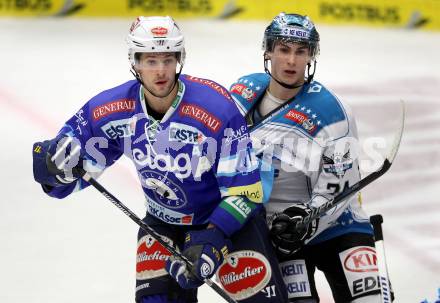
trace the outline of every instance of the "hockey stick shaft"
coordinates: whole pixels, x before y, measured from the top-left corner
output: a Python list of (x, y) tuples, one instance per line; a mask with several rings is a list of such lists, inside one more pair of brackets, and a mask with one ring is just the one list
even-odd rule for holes
[(370, 221), (373, 227), (375, 238), (375, 242), (377, 261), (379, 281), (381, 293), (381, 303), (389, 303), (392, 301), (391, 288), (387, 266), (382, 228), (383, 219), (381, 215), (374, 215), (370, 217)]
[[(193, 266), (191, 262), (184, 256), (180, 253), (171, 245), (163, 240), (160, 234), (159, 235), (156, 231), (143, 221), (126, 206), (119, 200), (107, 190), (84, 170), (78, 167), (83, 179), (89, 183), (95, 188), (112, 203), (126, 215), (131, 219), (141, 228), (146, 232), (151, 235), (154, 239), (166, 248), (170, 253), (186, 262), (188, 266)], [(229, 296), (222, 288), (209, 279), (205, 279), (202, 281), (209, 286), (218, 294), (229, 303), (236, 303), (236, 301)]]
[(330, 200), (318, 207), (313, 209), (312, 213), (296, 223), (296, 229), (303, 228), (309, 224), (309, 223), (318, 218), (334, 207), (343, 202), (348, 198), (355, 194), (360, 190), (371, 183), (376, 180), (388, 171), (392, 164), (399, 148), (401, 140), (403, 134), (405, 119), (405, 106), (403, 101), (401, 101), (401, 115), (399, 128), (394, 140), (392, 147), (389, 154), (382, 164), (380, 168), (359, 181), (353, 185), (345, 189), (339, 194)]
[(302, 221), (298, 221), (295, 228), (302, 228), (307, 225), (312, 221), (320, 217), (325, 213), (345, 200), (355, 194), (360, 190), (374, 181), (386, 173), (391, 166), (392, 163), (386, 158), (380, 169), (372, 173), (358, 182), (351, 186), (347, 188), (335, 197), (317, 208), (314, 208), (312, 212), (309, 216), (304, 217)]

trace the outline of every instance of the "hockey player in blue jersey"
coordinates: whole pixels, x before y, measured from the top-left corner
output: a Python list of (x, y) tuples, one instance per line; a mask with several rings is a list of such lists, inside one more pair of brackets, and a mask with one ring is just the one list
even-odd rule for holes
[(299, 230), (294, 228), (297, 221), (342, 191), (345, 187), (353, 185), (360, 180), (357, 133), (355, 121), (348, 107), (321, 83), (313, 80), (316, 69), (316, 58), (319, 52), (319, 35), (313, 23), (307, 16), (282, 13), (275, 17), (265, 31), (263, 43), (265, 73), (257, 73), (243, 76), (231, 86), (230, 91), (251, 128), (251, 136), (259, 157), (272, 164), (265, 169), (274, 168), (274, 184), (267, 208), (271, 237), (278, 254), (281, 269), (288, 292), (289, 302), (320, 302), (315, 285), (314, 274), (316, 267), (326, 275), (336, 303), (349, 302), (380, 302), (376, 259), (372, 227), (362, 208), (360, 194), (348, 199), (339, 206), (313, 222), (306, 228)]
[[(79, 166), (96, 177), (123, 155), (129, 157), (135, 164), (146, 200), (147, 214), (143, 220), (162, 236), (164, 240), (178, 248), (194, 265), (191, 269), (177, 256), (173, 256), (149, 234), (139, 229), (136, 271), (136, 301), (142, 303), (159, 302), (197, 302), (197, 288), (219, 269), (218, 276), (234, 298), (243, 302), (285, 302), (287, 294), (277, 263), (274, 250), (269, 240), (262, 201), (263, 195), (258, 166), (244, 119), (226, 89), (213, 81), (181, 74), (185, 59), (184, 36), (171, 17), (138, 17), (131, 27), (128, 36), (129, 60), (136, 79), (102, 92), (91, 99), (66, 123), (54, 139), (35, 143), (33, 149), (34, 178), (49, 196), (62, 198), (89, 185), (77, 173)], [(58, 162), (59, 156), (65, 165), (62, 171)]]

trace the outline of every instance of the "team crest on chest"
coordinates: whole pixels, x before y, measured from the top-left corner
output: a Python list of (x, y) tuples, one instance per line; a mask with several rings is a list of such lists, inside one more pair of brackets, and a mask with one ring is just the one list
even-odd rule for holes
[(348, 151), (344, 154), (335, 152), (331, 157), (323, 156), (323, 163), (324, 161), (323, 167), (324, 171), (328, 173), (332, 173), (334, 175), (339, 178), (342, 178), (345, 174), (346, 171), (352, 168), (353, 164), (353, 160), (350, 156), (350, 151)]
[(174, 209), (178, 209), (184, 207), (187, 203), (187, 198), (182, 188), (181, 188), (176, 184), (164, 175), (158, 172), (150, 170), (145, 170), (140, 173), (142, 180), (142, 184), (144, 188), (148, 189), (151, 194), (154, 198), (154, 201), (168, 208)]

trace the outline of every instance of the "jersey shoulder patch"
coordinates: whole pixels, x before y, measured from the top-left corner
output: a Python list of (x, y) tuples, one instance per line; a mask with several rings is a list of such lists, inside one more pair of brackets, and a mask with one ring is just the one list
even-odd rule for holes
[(230, 92), (233, 98), (240, 110), (243, 115), (244, 115), (250, 110), (257, 100), (258, 100), (263, 96), (265, 91), (269, 84), (270, 80), (270, 76), (265, 73), (255, 73), (240, 77), (237, 81), (232, 84), (230, 88)]
[(104, 91), (95, 96), (88, 102), (90, 119), (94, 122), (98, 123), (103, 120), (114, 117), (119, 114), (127, 113), (131, 114), (134, 113), (138, 104), (140, 83), (136, 80), (131, 80), (121, 85)]
[(318, 124), (321, 125), (321, 129), (325, 131), (325, 137), (337, 139), (338, 138), (347, 135), (349, 130), (349, 116), (343, 104), (336, 95), (322, 84), (317, 81), (312, 81), (311, 83), (306, 85), (299, 99), (305, 99), (309, 101), (302, 103), (306, 105), (309, 104), (309, 107), (308, 111), (313, 112), (313, 117), (315, 117)]
[(202, 90), (206, 90), (207, 87), (209, 92), (210, 89), (211, 90), (216, 93), (231, 101), (232, 101), (232, 99), (227, 89), (223, 87), (223, 86), (212, 80), (201, 78), (196, 77), (188, 75), (182, 75), (179, 80), (187, 80), (184, 82), (187, 82), (196, 83), (200, 85), (195, 87), (194, 88)]
[(207, 129), (213, 134), (219, 134), (219, 131), (228, 125), (229, 121), (237, 116), (241, 116), (227, 89), (215, 82), (211, 80), (194, 77), (188, 75), (184, 75), (179, 79), (185, 83), (185, 92), (178, 109), (180, 117), (181, 115), (193, 120), (197, 120), (205, 125)]

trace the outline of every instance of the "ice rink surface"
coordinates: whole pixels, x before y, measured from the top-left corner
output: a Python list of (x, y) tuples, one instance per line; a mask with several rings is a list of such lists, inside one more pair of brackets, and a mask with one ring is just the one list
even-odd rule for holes
[[(0, 302), (9, 303), (38, 302), (103, 302), (114, 303), (134, 301), (135, 260), (137, 226), (91, 187), (60, 201), (47, 197), (33, 180), (31, 150), (33, 142), (53, 137), (64, 122), (87, 100), (102, 90), (115, 86), (131, 78), (124, 39), (132, 20), (1, 19), (0, 24), (0, 96), (2, 141), (0, 151), (1, 184), (0, 207)], [(321, 53), (315, 78), (329, 87), (354, 110), (362, 143), (373, 137), (385, 138), (388, 146), (398, 124), (399, 100), (404, 99), (407, 105), (406, 128), (399, 153), (390, 171), (363, 191), (364, 207), (370, 215), (380, 213), (384, 216), (384, 236), (389, 269), (398, 302), (420, 302), (426, 298), (433, 301), (440, 283), (440, 202), (438, 196), (440, 189), (440, 34), (402, 29), (376, 29), (317, 26), (321, 36)], [(181, 21), (181, 25), (186, 36), (187, 59), (184, 73), (215, 80), (227, 87), (238, 77), (247, 73), (263, 71), (261, 41), (266, 22)], [(99, 181), (141, 217), (144, 212), (142, 192), (131, 164), (124, 160), (107, 171)], [(203, 287), (200, 293), (200, 302), (223, 302), (209, 288)], [(323, 303), (332, 302), (331, 296), (322, 276), (317, 275)], [(365, 156), (363, 170), (370, 164)]]

